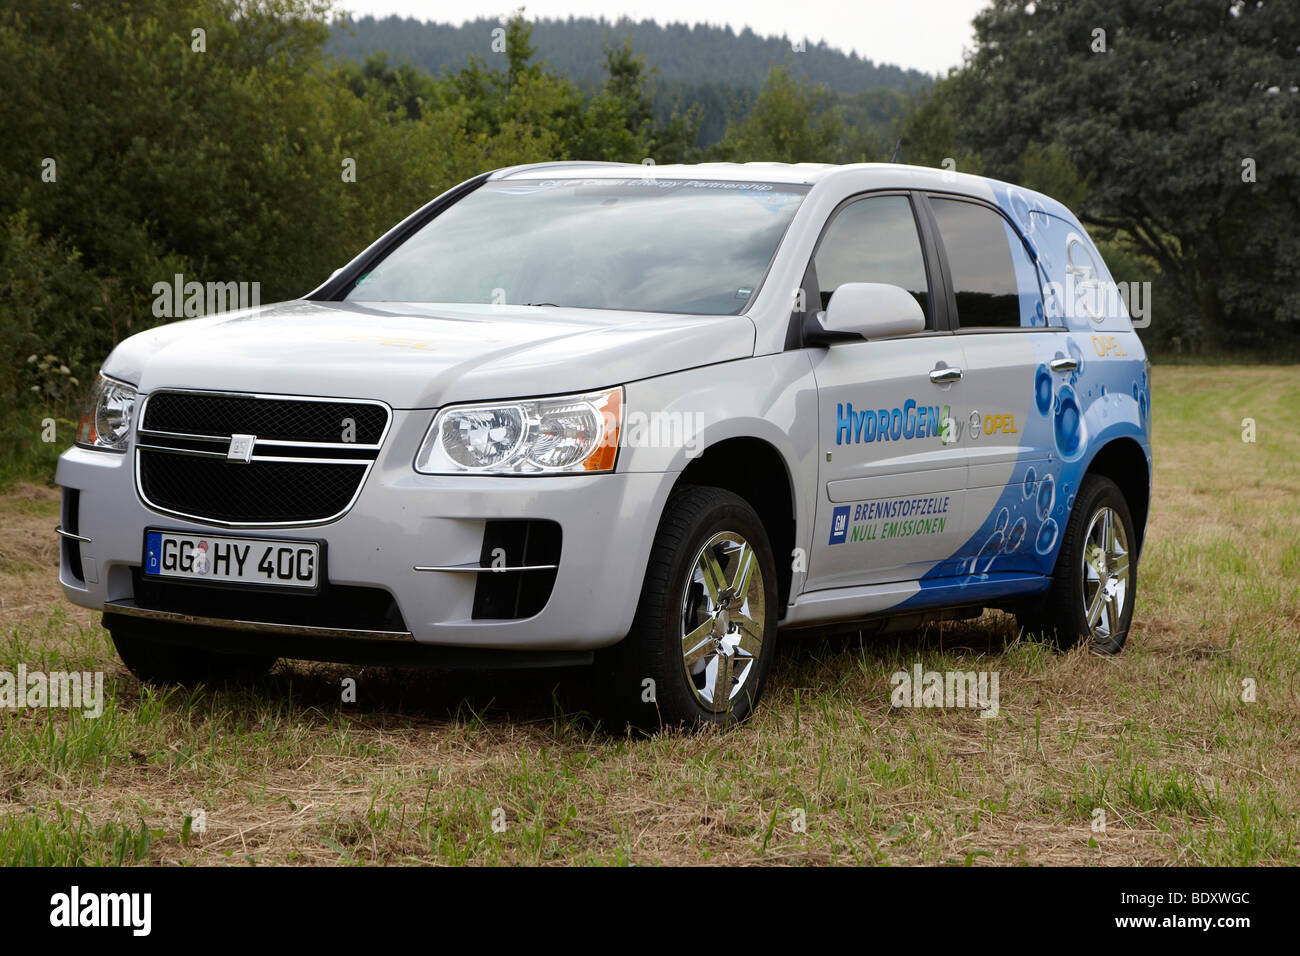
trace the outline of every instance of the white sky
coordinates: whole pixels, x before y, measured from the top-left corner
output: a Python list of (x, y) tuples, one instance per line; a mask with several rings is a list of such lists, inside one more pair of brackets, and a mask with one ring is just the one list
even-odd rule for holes
[(988, 0), (717, 0), (505, 0), (458, 0), (454, 3), (413, 0), (336, 0), (336, 7), (358, 16), (399, 16), (458, 24), (481, 16), (494, 17), (505, 15), (522, 5), (529, 19), (602, 16), (613, 21), (625, 15), (635, 20), (650, 19), (660, 22), (706, 23), (740, 30), (746, 25), (760, 35), (802, 37), (882, 62), (939, 74), (960, 63), (964, 49), (972, 46), (971, 18)]

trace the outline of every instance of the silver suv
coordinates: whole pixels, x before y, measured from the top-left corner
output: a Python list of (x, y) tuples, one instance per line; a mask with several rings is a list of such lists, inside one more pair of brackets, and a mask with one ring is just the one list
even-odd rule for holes
[(900, 165), (713, 164), (669, 167), (558, 162), (497, 170), (461, 184), (414, 213), (303, 299), (167, 324), (128, 338), (105, 361), (74, 446), (60, 458), (62, 586), (72, 602), (101, 610), (123, 661), (142, 679), (214, 679), (264, 670), (278, 657), (430, 667), (592, 665), (594, 706), (612, 721), (650, 727), (741, 720), (758, 704), (780, 633), (854, 620), (869, 629), (1002, 607), (1060, 642), (1119, 652), (1129, 630), (1150, 491), (1150, 408), (1146, 358), (1112, 279), (1078, 219), (1051, 198), (984, 178)]

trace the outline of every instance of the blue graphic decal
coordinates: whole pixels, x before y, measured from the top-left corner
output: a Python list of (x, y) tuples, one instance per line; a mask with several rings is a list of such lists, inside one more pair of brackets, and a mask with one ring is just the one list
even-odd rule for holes
[[(994, 185), (995, 199), (1035, 251), (1043, 289), (1047, 326), (1061, 331), (1035, 337), (1032, 381), (1027, 381), (1030, 414), (1019, 430), (1023, 456), (976, 530), (946, 559), (937, 563), (919, 581), (921, 590), (899, 606), (920, 607), (952, 603), (964, 595), (978, 601), (1039, 592), (1048, 586), (1087, 466), (1102, 447), (1115, 439), (1132, 439), (1150, 456), (1150, 389), (1142, 346), (1131, 330), (1127, 312), (1099, 255), (1076, 218), (1058, 203), (1003, 185)], [(1072, 358), (1078, 366), (1069, 372), (1052, 372), (1051, 361)], [(1022, 301), (1022, 326), (1041, 322)]]

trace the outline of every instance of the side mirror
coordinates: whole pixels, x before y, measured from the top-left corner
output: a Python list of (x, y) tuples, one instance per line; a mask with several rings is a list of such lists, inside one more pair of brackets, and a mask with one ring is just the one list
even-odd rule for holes
[(844, 283), (835, 290), (819, 322), (810, 323), (812, 335), (806, 337), (820, 344), (852, 339), (876, 339), (919, 332), (925, 328), (924, 312), (914, 296), (900, 286), (878, 283)]

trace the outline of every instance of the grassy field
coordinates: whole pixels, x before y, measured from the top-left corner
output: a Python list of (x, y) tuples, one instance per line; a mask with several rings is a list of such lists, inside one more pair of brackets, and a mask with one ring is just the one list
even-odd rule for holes
[[(118, 662), (96, 615), (64, 604), (55, 579), (56, 495), (46, 487), (15, 485), (0, 500), (0, 670), (103, 670), (107, 680), (102, 718), (42, 709), (0, 710), (0, 863), (57, 864), (441, 863), (728, 864), (1300, 864), (1300, 438), (1291, 415), (1300, 402), (1297, 369), (1177, 366), (1154, 370), (1155, 491), (1133, 631), (1123, 656), (1107, 659), (1020, 641), (1013, 620), (1001, 614), (872, 641), (854, 635), (785, 642), (764, 704), (752, 722), (728, 733), (615, 740), (594, 731), (571, 710), (568, 674), (435, 676), (280, 663), (267, 681), (245, 688), (154, 690), (135, 681)], [(999, 671), (1001, 716), (985, 720), (971, 710), (891, 709), (889, 675), (918, 663), (927, 670)], [(343, 677), (358, 678), (358, 702), (340, 702)], [(1258, 441), (1242, 442), (1242, 419), (1255, 419)]]

